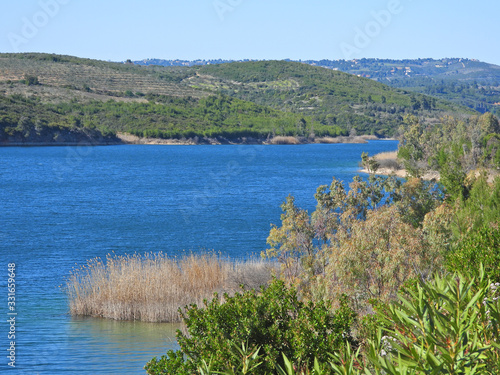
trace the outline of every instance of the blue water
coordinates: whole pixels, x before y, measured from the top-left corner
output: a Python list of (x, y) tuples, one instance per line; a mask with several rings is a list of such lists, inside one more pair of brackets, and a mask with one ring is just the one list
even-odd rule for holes
[[(71, 318), (67, 313), (67, 302), (60, 287), (73, 268), (94, 257), (104, 257), (109, 253), (121, 254), (160, 251), (174, 255), (186, 251), (214, 250), (236, 258), (252, 257), (264, 250), (271, 223), (279, 224), (280, 205), (289, 193), (295, 196), (297, 205), (310, 210), (315, 209), (314, 193), (319, 185), (330, 183), (333, 176), (348, 182), (357, 173), (361, 152), (372, 154), (397, 149), (396, 141), (373, 141), (366, 144), (306, 145), (294, 146), (140, 146), (0, 148), (0, 331), (0, 372), (35, 374), (81, 373), (92, 374), (144, 374), (143, 365), (154, 356), (159, 356), (177, 345), (173, 336), (176, 325)], [(7, 283), (8, 263), (16, 264), (16, 368), (10, 369), (6, 355), (10, 346), (7, 303)]]

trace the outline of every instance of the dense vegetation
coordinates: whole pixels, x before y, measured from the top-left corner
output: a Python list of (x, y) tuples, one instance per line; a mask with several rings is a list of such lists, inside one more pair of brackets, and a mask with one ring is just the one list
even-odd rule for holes
[(19, 95), (14, 95), (10, 97), (4, 97), (0, 96), (0, 142), (4, 141), (8, 139), (15, 143), (75, 143), (85, 144), (102, 143), (113, 143), (118, 141), (111, 132), (95, 129), (97, 127), (83, 126), (77, 118), (56, 108), (46, 105), (40, 104), (37, 100), (27, 99)]
[(366, 180), (354, 179), (348, 192), (341, 182), (334, 179), (331, 185), (319, 187), (316, 196), (318, 204), (315, 212), (309, 213), (295, 206), (292, 196), (283, 205), (281, 224), (273, 227), (268, 238), (270, 247), (264, 256), (276, 259), (281, 265), (280, 278), (259, 293), (251, 291), (206, 301), (203, 307), (192, 305), (182, 311), (189, 334), (177, 333), (181, 350), (149, 362), (146, 368), (150, 374), (362, 374), (429, 374), (497, 374), (500, 370), (500, 274), (498, 266), (500, 258), (500, 178), (489, 184), (484, 175), (468, 182), (468, 194), (452, 197), (432, 183), (413, 178), (404, 183), (397, 179), (371, 176)]
[(464, 108), (418, 94), (409, 94), (403, 91), (390, 88), (386, 85), (345, 73), (293, 62), (277, 61), (252, 62), (212, 65), (199, 68), (200, 76), (192, 82), (200, 81), (201, 87), (218, 90), (223, 93), (261, 104), (266, 104), (285, 111), (310, 114), (315, 119), (325, 125), (337, 124), (348, 130), (354, 129), (360, 134), (393, 135), (404, 115), (410, 113), (427, 118), (437, 118), (445, 112), (464, 112)]
[(341, 60), (337, 61), (324, 60), (318, 61), (304, 61), (307, 63), (342, 71), (376, 80), (393, 87), (424, 94), (437, 98), (444, 99), (470, 108), (482, 113), (491, 112), (500, 115), (500, 66), (469, 59), (450, 58), (446, 59), (391, 60), (385, 59), (363, 59), (348, 61)]
[[(0, 54), (1, 141), (31, 142), (56, 138), (59, 130), (93, 134), (97, 137), (108, 137), (119, 131), (147, 137), (166, 138), (220, 137), (236, 140), (246, 137), (266, 138), (277, 135), (311, 138), (318, 136), (333, 136), (357, 133), (393, 136), (405, 115), (412, 114), (421, 117), (425, 123), (436, 122), (441, 116), (452, 113), (469, 114), (473, 112), (449, 103), (419, 94), (412, 94), (366, 79), (343, 73), (299, 63), (281, 61), (232, 63), (199, 67), (179, 67), (137, 66), (131, 63), (121, 64), (66, 56), (43, 54)], [(39, 133), (27, 130), (37, 128)]]
[(230, 139), (245, 137), (265, 138), (276, 135), (290, 135), (307, 137), (314, 136), (330, 136), (345, 135), (346, 131), (335, 125), (323, 125), (299, 114), (288, 113), (225, 96), (211, 96), (199, 99), (151, 95), (145, 96), (148, 102), (94, 101), (83, 103), (76, 102), (53, 104), (41, 104), (35, 99), (26, 99), (18, 94), (7, 98), (0, 97), (0, 140), (10, 136), (20, 138), (28, 138), (34, 134), (47, 133), (56, 129), (100, 133), (106, 135), (125, 132), (140, 136), (158, 138), (224, 137)]
[(416, 77), (412, 79), (397, 79), (391, 80), (388, 84), (394, 87), (400, 87), (409, 91), (422, 93), (434, 97), (452, 101), (458, 104), (463, 105), (482, 113), (490, 112), (500, 116), (500, 84), (496, 83), (482, 83), (477, 80), (471, 82), (452, 79), (435, 79), (427, 77)]
[(401, 145), (397, 154), (403, 160), (406, 168), (410, 174), (416, 177), (421, 176), (423, 170), (431, 168), (440, 172), (441, 182), (450, 196), (457, 197), (461, 195), (468, 197), (469, 188), (467, 182), (470, 173), (482, 168), (497, 170), (500, 166), (500, 124), (498, 119), (489, 112), (481, 116), (473, 116), (466, 119), (460, 119), (452, 117), (443, 118), (440, 123), (430, 126), (423, 125), (415, 116), (405, 117), (406, 129), (401, 131)]
[[(298, 208), (290, 195), (282, 205), (281, 223), (272, 227), (268, 239), (269, 248), (262, 256), (278, 261), (281, 266), (277, 280), (262, 289), (205, 301), (204, 306), (191, 305), (182, 310), (188, 335), (178, 332), (180, 350), (149, 362), (145, 369), (152, 374), (499, 374), (500, 366), (500, 178), (493, 179), (486, 173), (475, 174), (478, 167), (497, 168), (487, 143), (499, 134), (498, 120), (490, 114), (465, 120), (449, 119), (430, 127), (422, 126), (417, 118), (409, 116), (399, 152), (412, 175), (407, 181), (370, 174), (366, 180), (356, 177), (348, 187), (334, 178), (330, 186), (320, 186), (315, 196), (318, 205), (312, 213)], [(425, 165), (437, 165), (442, 174), (442, 185), (419, 178)], [(375, 160), (363, 154), (363, 163), (372, 173), (378, 169)]]

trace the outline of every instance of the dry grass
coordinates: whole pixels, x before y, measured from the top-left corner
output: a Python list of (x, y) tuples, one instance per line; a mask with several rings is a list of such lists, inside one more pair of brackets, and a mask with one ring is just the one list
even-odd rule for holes
[[(316, 138), (316, 143), (336, 144), (345, 143), (367, 143), (367, 140), (369, 140), (373, 139), (373, 136), (346, 136), (328, 137), (329, 136), (325, 137)], [(375, 139), (379, 139), (377, 138), (375, 137)]]
[(299, 139), (295, 137), (291, 136), (274, 136), (269, 142), (270, 144), (277, 145), (294, 145), (299, 144), (301, 143)]
[(263, 260), (256, 260), (237, 262), (222, 258), (214, 254), (190, 255), (180, 258), (170, 258), (162, 253), (150, 253), (143, 255), (134, 255), (124, 256), (108, 255), (105, 262), (98, 258), (92, 259), (84, 266), (74, 271), (66, 283), (66, 291), (69, 300), (70, 314), (109, 318), (119, 320), (137, 320), (149, 322), (180, 322), (178, 308), (194, 303), (199, 305), (207, 298), (211, 298), (214, 292), (223, 292), (234, 293), (242, 283), (247, 288), (257, 288), (270, 280), (275, 266)]
[(399, 161), (397, 159), (397, 151), (393, 151), (395, 152), (385, 152), (374, 155), (374, 159), (379, 163), (379, 167), (383, 169), (387, 169), (394, 170), (394, 171), (403, 169), (403, 167)]
[(396, 159), (397, 157), (397, 151), (393, 151), (391, 152), (383, 152), (375, 155), (374, 158), (378, 161), (393, 159)]

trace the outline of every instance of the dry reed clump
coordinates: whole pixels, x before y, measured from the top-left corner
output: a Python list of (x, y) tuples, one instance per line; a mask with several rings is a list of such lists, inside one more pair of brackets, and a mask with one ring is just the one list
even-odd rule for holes
[(384, 169), (399, 170), (404, 168), (400, 163), (397, 158), (397, 151), (393, 151), (395, 152), (386, 152), (380, 153), (375, 155), (374, 158), (378, 163), (380, 168)]
[(279, 145), (294, 145), (299, 144), (301, 143), (299, 139), (295, 137), (291, 136), (274, 136), (269, 142), (270, 144)]
[(170, 258), (161, 253), (149, 253), (142, 256), (137, 254), (124, 256), (108, 255), (105, 262), (98, 258), (94, 258), (72, 273), (66, 284), (66, 291), (69, 301), (70, 314), (109, 318), (120, 320), (137, 320), (149, 322), (180, 322), (178, 308), (191, 304), (201, 304), (204, 299), (211, 298), (214, 292), (223, 292), (234, 293), (242, 283), (247, 288), (257, 288), (269, 281), (275, 268), (273, 264), (262, 260), (254, 260), (237, 262), (222, 258), (214, 254), (189, 255), (181, 258)]
[[(372, 136), (340, 136), (334, 137), (324, 136), (326, 137), (315, 138), (316, 143), (335, 144), (350, 143), (352, 144), (367, 143), (367, 140), (369, 140), (373, 139)], [(377, 138), (375, 137), (375, 139), (379, 139)]]

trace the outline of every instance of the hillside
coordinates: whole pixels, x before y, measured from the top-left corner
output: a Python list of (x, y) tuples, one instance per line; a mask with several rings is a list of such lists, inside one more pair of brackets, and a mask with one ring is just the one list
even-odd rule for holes
[(0, 142), (50, 143), (50, 134), (56, 139), (67, 139), (60, 134), (78, 134), (109, 143), (117, 132), (125, 132), (140, 136), (163, 138), (221, 138), (238, 142), (248, 137), (260, 140), (279, 135), (309, 138), (344, 135), (351, 133), (392, 136), (401, 124), (404, 115), (413, 114), (420, 117), (423, 122), (433, 123), (446, 114), (473, 114), (468, 110), (447, 102), (395, 89), (368, 79), (298, 63), (281, 61), (249, 62), (189, 67), (138, 66), (133, 64), (114, 63), (66, 56), (43, 54), (0, 54)]
[[(459, 58), (394, 60), (390, 59), (370, 59), (364, 58), (352, 60), (305, 60), (300, 62), (311, 65), (344, 72), (378, 81), (393, 87), (424, 94), (437, 98), (447, 100), (483, 113), (490, 112), (500, 115), (500, 66), (471, 59)], [(219, 60), (197, 60), (193, 61), (177, 60), (148, 59), (135, 62), (140, 65), (184, 66), (209, 65), (225, 63), (231, 61)]]
[(328, 70), (295, 62), (275, 61), (249, 62), (213, 65), (196, 68), (199, 74), (191, 81), (200, 87), (257, 103), (269, 105), (280, 110), (308, 115), (324, 125), (336, 124), (347, 130), (355, 129), (359, 133), (392, 136), (401, 123), (404, 115), (410, 113), (423, 118), (425, 122), (435, 122), (446, 113), (473, 113), (465, 108), (443, 101), (393, 88), (378, 82), (337, 71)]

